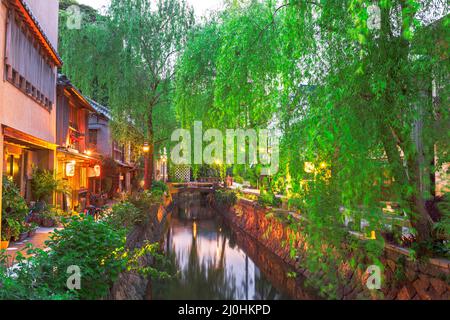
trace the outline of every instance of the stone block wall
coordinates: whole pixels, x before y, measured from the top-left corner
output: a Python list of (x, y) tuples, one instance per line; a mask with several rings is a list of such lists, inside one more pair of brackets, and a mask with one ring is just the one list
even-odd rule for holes
[[(377, 299), (420, 300), (450, 300), (450, 261), (443, 259), (431, 259), (426, 262), (413, 261), (408, 258), (408, 250), (387, 244), (381, 257), (381, 261), (384, 266), (384, 272), (381, 290), (370, 290), (365, 286), (369, 274), (359, 271), (353, 271), (347, 263), (340, 266), (339, 271), (348, 281), (344, 286), (338, 289), (338, 299)], [(259, 206), (255, 202), (243, 199), (239, 199), (238, 203), (232, 208), (228, 210), (220, 210), (230, 222), (257, 240), (276, 255), (295, 268), (296, 272), (308, 278), (312, 276), (310, 271), (302, 268), (300, 263), (306, 253), (306, 243), (300, 232), (295, 232), (279, 219), (269, 215), (270, 210)], [(290, 242), (291, 238), (295, 239), (296, 246), (299, 250), (297, 258), (290, 258)], [(323, 273), (320, 277), (327, 277)]]

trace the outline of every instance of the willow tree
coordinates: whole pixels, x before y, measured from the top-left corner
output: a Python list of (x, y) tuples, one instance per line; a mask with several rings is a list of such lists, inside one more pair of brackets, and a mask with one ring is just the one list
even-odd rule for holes
[[(444, 0), (312, 1), (299, 0), (279, 2), (269, 0), (262, 3), (253, 1), (233, 7), (222, 14), (212, 36), (207, 27), (187, 45), (186, 54), (178, 61), (182, 76), (192, 69), (197, 83), (206, 83), (208, 90), (201, 86), (187, 84), (188, 75), (177, 79), (177, 106), (183, 106), (192, 92), (197, 97), (209, 97), (201, 109), (189, 108), (180, 109), (188, 121), (195, 120), (199, 113), (213, 123), (221, 125), (230, 123), (248, 126), (262, 126), (275, 123), (283, 132), (281, 150), (281, 171), (272, 181), (283, 186), (278, 188), (293, 198), (308, 222), (300, 226), (309, 246), (304, 262), (311, 271), (323, 271), (335, 283), (342, 281), (337, 273), (339, 264), (350, 261), (353, 268), (364, 269), (364, 265), (378, 263), (383, 241), (381, 237), (363, 244), (362, 254), (349, 259), (349, 252), (354, 254), (361, 243), (353, 239), (343, 227), (344, 221), (352, 219), (357, 230), (363, 218), (369, 223), (368, 230), (382, 230), (386, 222), (379, 201), (388, 200), (398, 202), (410, 221), (422, 254), (433, 241), (433, 224), (425, 203), (433, 198), (433, 177), (440, 164), (448, 160), (448, 87), (448, 57), (445, 50), (448, 37), (448, 9)], [(218, 37), (218, 46), (212, 58), (202, 56), (200, 48), (209, 46), (214, 37)], [(315, 173), (305, 173), (304, 162), (315, 163)], [(207, 69), (201, 66), (205, 61), (211, 63)]]
[[(81, 30), (63, 30), (62, 53), (66, 63), (64, 70), (83, 91), (92, 96), (98, 96), (111, 108), (115, 124), (114, 128), (115, 138), (120, 141), (126, 141), (130, 139), (129, 131), (130, 125), (139, 130), (145, 141), (134, 141), (141, 146), (145, 142), (151, 147), (146, 156), (149, 162), (149, 167), (153, 169), (154, 145), (160, 138), (155, 138), (155, 131), (167, 136), (171, 119), (174, 120), (170, 98), (174, 72), (173, 65), (179, 50), (183, 47), (187, 34), (194, 22), (193, 10), (182, 0), (161, 0), (157, 1), (143, 0), (112, 0), (105, 16), (98, 15), (96, 21), (84, 21)], [(148, 185), (152, 184), (153, 173), (150, 169), (146, 180)]]
[[(444, 27), (436, 28), (431, 23), (444, 25), (448, 23), (448, 16), (439, 21), (439, 5), (445, 9), (445, 3), (438, 1), (354, 1), (333, 3), (298, 1), (287, 6), (285, 20), (287, 36), (300, 44), (292, 53), (297, 56), (301, 71), (288, 67), (284, 69), (287, 75), (300, 75), (296, 78), (305, 80), (319, 87), (308, 98), (309, 107), (306, 117), (305, 141), (310, 151), (309, 158), (332, 164), (333, 176), (341, 193), (340, 203), (353, 208), (362, 204), (368, 207), (376, 207), (382, 196), (382, 183), (390, 177), (394, 200), (400, 202), (415, 230), (418, 242), (422, 244), (429, 242), (432, 236), (432, 221), (424, 203), (431, 198), (430, 172), (433, 176), (436, 169), (434, 149), (437, 141), (434, 131), (444, 119), (448, 119), (448, 113), (443, 106), (432, 103), (431, 87), (434, 80), (442, 77), (435, 72), (448, 64), (439, 45), (445, 37)], [(379, 23), (371, 24), (368, 7), (377, 4)], [(447, 99), (445, 85), (441, 79), (440, 98)], [(447, 146), (441, 144), (441, 150)]]
[[(186, 36), (194, 21), (192, 8), (188, 7), (184, 1), (174, 0), (160, 0), (156, 2), (145, 0), (113, 0), (109, 10), (111, 36), (115, 37), (119, 49), (112, 53), (115, 59), (116, 80), (109, 84), (109, 95), (110, 103), (118, 117), (128, 119), (138, 126), (143, 128), (146, 141), (151, 148), (147, 155), (150, 168), (153, 168), (154, 144), (154, 114), (158, 112), (157, 107), (166, 108), (170, 107), (168, 102), (172, 79), (174, 75), (173, 65), (177, 54), (184, 44)], [(153, 173), (150, 169), (146, 181), (150, 186), (153, 178)]]

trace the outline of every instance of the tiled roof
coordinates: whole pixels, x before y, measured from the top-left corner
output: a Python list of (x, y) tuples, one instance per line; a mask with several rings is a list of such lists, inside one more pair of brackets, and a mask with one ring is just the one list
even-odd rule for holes
[(93, 100), (88, 97), (85, 96), (86, 100), (91, 104), (98, 113), (104, 116), (109, 120), (111, 120), (111, 112), (109, 108), (100, 104)]
[(62, 86), (66, 88), (71, 92), (77, 96), (78, 98), (85, 106), (87, 108), (91, 111), (97, 111), (93, 106), (93, 105), (82, 93), (78, 88), (74, 86), (70, 80), (66, 75), (58, 73), (57, 84), (58, 86)]

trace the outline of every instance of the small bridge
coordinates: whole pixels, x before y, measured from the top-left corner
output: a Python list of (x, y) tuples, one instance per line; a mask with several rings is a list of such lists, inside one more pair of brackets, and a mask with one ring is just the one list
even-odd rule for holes
[(172, 195), (177, 194), (181, 192), (206, 192), (210, 193), (215, 191), (216, 189), (220, 187), (220, 184), (215, 182), (186, 182), (184, 183), (168, 183), (169, 190)]

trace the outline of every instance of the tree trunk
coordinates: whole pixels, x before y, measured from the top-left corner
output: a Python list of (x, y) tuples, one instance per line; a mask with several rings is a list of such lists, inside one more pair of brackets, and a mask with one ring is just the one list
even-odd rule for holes
[(148, 114), (147, 131), (147, 136), (149, 148), (149, 151), (146, 156), (147, 156), (148, 166), (147, 176), (145, 178), (146, 183), (149, 189), (151, 189), (153, 181), (154, 161), (153, 163), (154, 153), (154, 134), (153, 129), (152, 108), (153, 110), (152, 105), (151, 107), (150, 105)]
[[(412, 216), (410, 220), (412, 225), (417, 231), (417, 241), (421, 248), (428, 242), (432, 239), (432, 221), (427, 211), (425, 206), (425, 202), (423, 198), (419, 196), (411, 196), (411, 210), (413, 210)], [(420, 253), (425, 253), (422, 249)]]
[(432, 232), (433, 222), (426, 208), (425, 201), (422, 190), (421, 177), (420, 160), (418, 156), (416, 155), (415, 159), (408, 159), (408, 170), (410, 174), (410, 184), (414, 189), (413, 194), (410, 198), (410, 209), (411, 207), (410, 219), (412, 226), (416, 229), (417, 235), (417, 241), (419, 244), (419, 254), (422, 255), (427, 253), (424, 245), (432, 239)]

